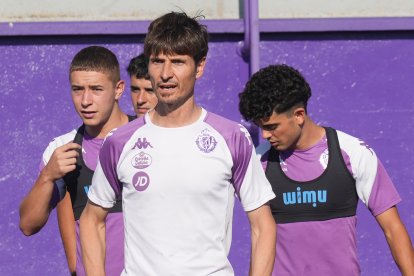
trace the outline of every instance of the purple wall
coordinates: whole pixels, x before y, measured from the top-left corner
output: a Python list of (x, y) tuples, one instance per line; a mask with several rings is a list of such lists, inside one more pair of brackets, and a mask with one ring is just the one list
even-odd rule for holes
[[(287, 63), (301, 70), (313, 88), (313, 94), (309, 106), (310, 115), (319, 123), (332, 126), (364, 139), (374, 148), (387, 169), (403, 199), (398, 209), (412, 237), (414, 232), (414, 194), (413, 145), (414, 133), (413, 129), (414, 107), (411, 94), (414, 89), (414, 32), (360, 32), (286, 33), (267, 31), (261, 38), (261, 67), (274, 63)], [(0, 36), (0, 61), (2, 72), (0, 79), (1, 150), (0, 183), (2, 192), (0, 203), (0, 275), (67, 275), (66, 264), (58, 233), (55, 211), (46, 227), (37, 235), (27, 238), (18, 230), (18, 206), (23, 196), (28, 192), (36, 177), (41, 154), (51, 139), (76, 127), (80, 124), (70, 101), (68, 79), (68, 66), (74, 54), (82, 48), (92, 44), (105, 46), (117, 53), (122, 67), (126, 67), (130, 58), (142, 51), (142, 35), (117, 35), (31, 36), (8, 35)], [(239, 23), (232, 30), (213, 33), (205, 74), (197, 86), (197, 97), (199, 102), (208, 109), (234, 120), (241, 120), (237, 108), (239, 93), (248, 77), (248, 66), (239, 55), (238, 44), (244, 37), (238, 33)], [(363, 275), (400, 275), (393, 261), (381, 230), (362, 205), (359, 211), (358, 237), (359, 253)], [(250, 250), (249, 227), (245, 216), (237, 204), (234, 226), (234, 239), (230, 258), (238, 275), (247, 275)], [(126, 112), (133, 113), (129, 103), (129, 93), (126, 92), (120, 104)]]

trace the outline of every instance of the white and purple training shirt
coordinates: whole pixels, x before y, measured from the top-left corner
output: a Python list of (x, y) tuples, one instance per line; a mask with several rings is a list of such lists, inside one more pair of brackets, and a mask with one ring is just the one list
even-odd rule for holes
[[(124, 266), (124, 247), (123, 249), (124, 238), (123, 234), (124, 232), (122, 212), (108, 214), (106, 221), (106, 241), (107, 239), (106, 255), (105, 270), (107, 275), (119, 275)], [(100, 148), (104, 139), (100, 138), (96, 138), (89, 136), (85, 131), (82, 143), (82, 154), (83, 160), (87, 167), (93, 171), (96, 167)], [(55, 138), (50, 142), (43, 154), (40, 169), (42, 169), (49, 161), (55, 149), (68, 143), (74, 140), (77, 130), (75, 129), (70, 132)], [(72, 222), (75, 224), (76, 234), (76, 272), (77, 276), (82, 276), (86, 275), (82, 261), (81, 246), (79, 230), (79, 220)], [(63, 179), (58, 179), (55, 183), (54, 193), (52, 197), (51, 204), (54, 207), (62, 200), (66, 193), (66, 185)], [(85, 183), (86, 185), (90, 185), (92, 183)]]
[[(273, 274), (281, 276), (302, 275), (311, 276), (330, 275), (341, 276), (360, 275), (360, 269), (357, 257), (356, 232), (356, 216), (320, 221), (300, 222), (277, 224), (277, 243), (276, 250), (277, 254)], [(401, 200), (393, 184), (383, 166), (372, 149), (364, 142), (341, 131), (337, 131), (341, 152), (346, 165), (355, 180), (356, 190), (359, 198), (370, 210), (373, 216), (377, 216), (397, 204)], [(296, 150), (292, 152), (280, 152), (280, 165), (284, 173), (291, 179), (302, 182), (313, 180), (320, 176), (326, 168), (329, 154), (326, 136), (313, 146), (305, 150)], [(261, 158), (263, 166), (266, 170), (268, 150), (271, 146), (266, 142), (267, 146), (261, 145), (257, 152), (264, 152)]]
[(235, 275), (227, 258), (230, 241), (228, 226), (232, 219), (234, 190), (240, 199), (245, 212), (256, 209), (275, 197), (270, 185), (266, 178), (247, 130), (241, 125), (204, 110), (198, 121), (190, 125), (177, 128), (164, 128), (152, 124), (148, 114), (126, 125), (119, 128), (106, 138), (101, 150), (98, 164), (88, 196), (91, 201), (106, 208), (112, 207), (117, 197), (122, 194), (125, 225), (125, 269), (123, 275)]

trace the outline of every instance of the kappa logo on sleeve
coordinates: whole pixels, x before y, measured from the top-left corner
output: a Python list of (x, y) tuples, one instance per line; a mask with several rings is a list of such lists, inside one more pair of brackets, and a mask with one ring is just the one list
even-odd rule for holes
[(242, 125), (240, 124), (238, 124), (240, 128), (240, 131), (243, 132), (250, 145), (252, 144), (251, 136), (247, 129)]
[(115, 128), (111, 130), (105, 137), (103, 141), (104, 144), (108, 138), (114, 134), (114, 132), (118, 129), (116, 128)]
[(359, 140), (360, 145), (368, 149), (371, 153), (371, 154), (375, 154), (374, 153), (371, 147), (365, 142), (361, 140)]

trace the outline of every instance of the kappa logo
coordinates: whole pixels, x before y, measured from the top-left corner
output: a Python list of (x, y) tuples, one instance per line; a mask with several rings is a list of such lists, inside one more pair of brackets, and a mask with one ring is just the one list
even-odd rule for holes
[(141, 149), (145, 149), (149, 147), (153, 148), (153, 147), (150, 143), (150, 141), (149, 143), (145, 137), (143, 138), (138, 138), (137, 142), (135, 143), (133, 148), (131, 149), (137, 149), (135, 148)]
[(243, 132), (250, 145), (252, 144), (251, 136), (249, 132), (243, 125), (239, 124), (238, 124), (240, 128), (240, 131)]
[(141, 172), (138, 172), (133, 176), (132, 183), (134, 187), (137, 191), (141, 192), (147, 189), (149, 185), (150, 181), (149, 175), (144, 172), (140, 171)]
[(209, 153), (213, 151), (215, 148), (217, 144), (217, 142), (214, 136), (210, 135), (209, 130), (205, 128), (197, 138), (195, 142), (200, 150), (205, 153)]
[(374, 153), (371, 147), (365, 142), (361, 140), (359, 140), (360, 145), (368, 149), (371, 153), (371, 154), (375, 154)]
[(116, 128), (115, 128), (111, 130), (105, 137), (103, 141), (104, 144), (108, 138), (114, 134), (114, 132), (118, 129)]

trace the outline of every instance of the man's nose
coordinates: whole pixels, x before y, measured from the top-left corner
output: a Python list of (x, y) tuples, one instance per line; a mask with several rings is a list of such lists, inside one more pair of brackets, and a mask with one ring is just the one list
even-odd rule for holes
[(161, 77), (163, 81), (169, 80), (172, 76), (172, 67), (171, 63), (167, 62), (166, 61), (163, 65), (161, 73)]
[(82, 103), (81, 101), (82, 106), (87, 106), (91, 104), (92, 104), (92, 95), (91, 91), (87, 90), (85, 90), (82, 96)]
[(147, 96), (145, 92), (139, 92), (138, 99), (137, 97), (137, 102), (140, 104), (142, 104), (146, 102), (147, 102)]
[(261, 130), (262, 134), (262, 138), (267, 140), (268, 139), (270, 138), (272, 134), (270, 133), (272, 132), (263, 129)]

